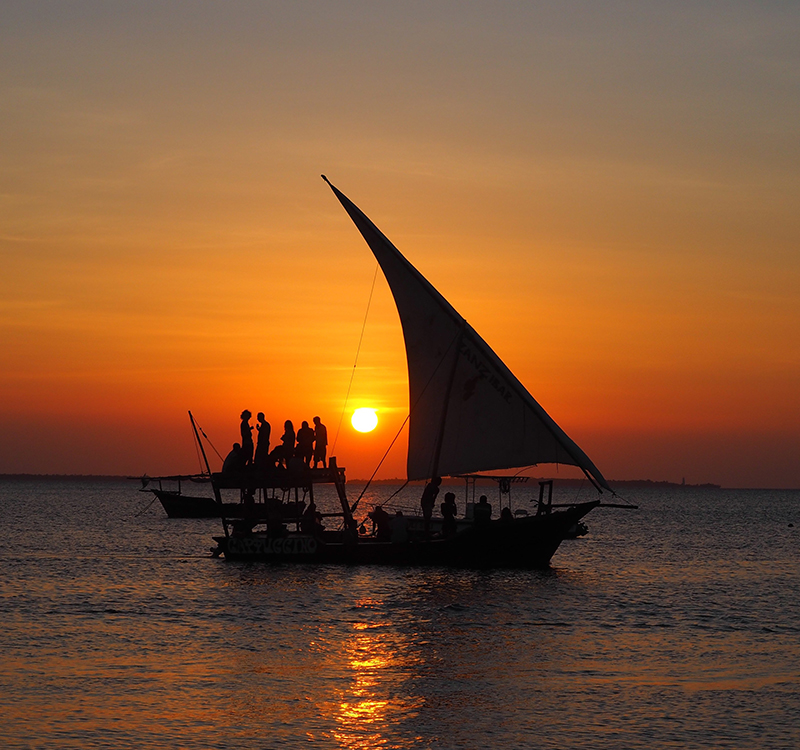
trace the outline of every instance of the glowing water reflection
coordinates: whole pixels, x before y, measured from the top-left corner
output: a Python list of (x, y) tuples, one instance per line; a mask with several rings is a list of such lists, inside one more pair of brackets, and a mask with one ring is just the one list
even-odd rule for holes
[[(407, 742), (397, 743), (403, 732), (398, 730), (401, 725), (413, 720), (423, 703), (422, 698), (413, 694), (409, 689), (413, 683), (415, 660), (406, 636), (398, 632), (390, 621), (369, 622), (359, 621), (352, 624), (352, 634), (342, 641), (342, 657), (347, 666), (350, 685), (340, 693), (338, 701), (332, 705), (332, 722), (335, 726), (332, 736), (340, 747), (352, 750), (387, 747), (411, 747), (418, 738), (408, 737)], [(356, 608), (379, 609), (383, 603), (373, 598), (356, 601)]]

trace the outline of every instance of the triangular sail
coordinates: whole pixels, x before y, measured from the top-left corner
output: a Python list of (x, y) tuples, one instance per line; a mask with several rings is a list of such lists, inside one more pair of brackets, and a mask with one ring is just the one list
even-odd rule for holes
[(446, 300), (393, 245), (355, 204), (328, 182), (373, 252), (391, 288), (402, 324), (407, 354), (410, 397), (410, 418), (407, 474), (409, 479), (506, 469), (543, 463), (560, 463), (580, 467), (594, 483), (609, 490), (607, 482), (588, 457), (549, 416), (486, 343)]

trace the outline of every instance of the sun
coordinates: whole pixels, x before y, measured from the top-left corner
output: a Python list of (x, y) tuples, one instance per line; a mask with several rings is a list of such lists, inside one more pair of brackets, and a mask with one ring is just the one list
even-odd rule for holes
[(355, 410), (351, 418), (351, 424), (358, 432), (369, 432), (375, 429), (378, 423), (378, 419), (375, 409), (364, 407)]

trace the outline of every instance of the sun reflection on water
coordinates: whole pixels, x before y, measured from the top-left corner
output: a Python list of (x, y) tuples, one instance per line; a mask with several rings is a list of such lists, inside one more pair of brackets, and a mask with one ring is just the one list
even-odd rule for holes
[[(358, 621), (352, 624), (353, 637), (345, 639), (343, 657), (350, 683), (335, 704), (331, 704), (333, 729), (332, 736), (340, 747), (352, 750), (386, 747), (391, 743), (392, 747), (413, 746), (418, 738), (407, 736), (408, 744), (398, 745), (398, 739), (405, 733), (398, 730), (398, 725), (416, 717), (423, 702), (422, 698), (411, 693), (410, 687), (417, 661), (407, 635), (400, 635), (389, 621), (369, 622)], [(361, 600), (357, 606), (370, 608), (377, 603), (372, 600)]]

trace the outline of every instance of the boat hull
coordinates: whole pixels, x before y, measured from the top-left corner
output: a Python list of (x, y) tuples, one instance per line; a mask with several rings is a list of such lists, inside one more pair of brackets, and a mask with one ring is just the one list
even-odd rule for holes
[(221, 505), (213, 498), (184, 495), (177, 492), (157, 489), (147, 490), (151, 492), (158, 498), (169, 518), (210, 518), (251, 519), (258, 520), (263, 518), (265, 514), (263, 503), (225, 503)]
[(263, 532), (214, 537), (219, 546), (215, 553), (231, 560), (295, 563), (299, 562), (361, 565), (441, 565), (471, 568), (507, 567), (532, 569), (548, 567), (554, 554), (573, 526), (599, 503), (595, 501), (545, 515), (528, 517), (506, 522), (501, 520), (482, 525), (470, 525), (449, 538), (413, 539), (401, 542), (379, 541), (371, 537), (347, 540), (335, 532), (320, 535), (290, 533), (275, 537)]
[(190, 496), (171, 491), (152, 489), (153, 494), (158, 498), (169, 518), (221, 518), (219, 505), (213, 498)]

